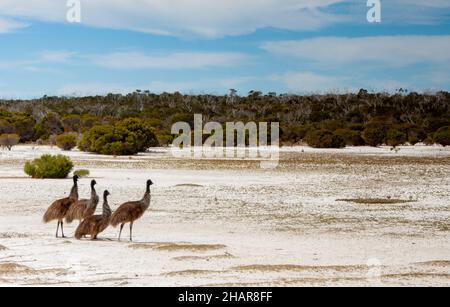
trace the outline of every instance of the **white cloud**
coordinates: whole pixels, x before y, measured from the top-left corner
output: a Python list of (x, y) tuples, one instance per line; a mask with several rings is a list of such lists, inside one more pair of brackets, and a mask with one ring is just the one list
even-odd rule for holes
[[(269, 27), (290, 30), (315, 30), (334, 23), (359, 20), (366, 16), (366, 0), (209, 0), (97, 0), (93, 1), (82, 1), (82, 23), (88, 26), (117, 29), (124, 29), (162, 35), (188, 36), (195, 35), (206, 37), (218, 37), (251, 33), (259, 29)], [(391, 0), (383, 2), (383, 19), (390, 23), (430, 23), (449, 19), (445, 11), (450, 5), (448, 0)], [(57, 22), (66, 22), (67, 6), (67, 0), (0, 0), (0, 16), (27, 18), (34, 20)], [(344, 13), (334, 10), (328, 10), (333, 4), (350, 4), (352, 8), (349, 12)]]
[(192, 81), (178, 81), (180, 82), (172, 81), (153, 81), (141, 88), (148, 89), (153, 92), (157, 93), (166, 92), (174, 92), (176, 91), (184, 93), (193, 93), (206, 92), (211, 93), (211, 91), (214, 91), (222, 93), (226, 93), (231, 88), (240, 87), (238, 86), (244, 85), (251, 81), (255, 79), (254, 77), (238, 77), (234, 78), (218, 78), (204, 79)]
[(96, 64), (107, 68), (118, 69), (195, 69), (211, 67), (220, 67), (229, 66), (240, 63), (248, 57), (242, 53), (219, 52), (201, 52), (179, 53), (172, 53), (163, 55), (159, 54), (147, 54), (136, 52), (120, 52), (105, 55), (92, 57), (92, 61)]
[[(341, 19), (339, 17), (325, 13), (323, 9), (342, 0), (228, 0), (127, 0), (97, 0), (95, 1), (82, 1), (82, 23), (90, 26), (133, 30), (152, 33), (178, 35), (196, 35), (208, 37), (218, 37), (226, 35), (238, 35), (252, 32), (261, 28), (270, 27), (293, 30), (307, 30), (316, 29)], [(66, 0), (1, 0), (0, 5), (0, 15), (29, 18), (33, 19), (56, 22), (65, 22), (67, 10)]]
[(408, 7), (409, 6), (418, 6), (424, 8), (424, 7), (433, 8), (450, 8), (450, 2), (447, 0), (430, 0), (426, 1), (420, 0), (392, 0), (388, 3), (392, 3), (398, 6)]
[(19, 29), (27, 27), (28, 25), (24, 23), (9, 19), (3, 18), (2, 19), (0, 15), (0, 34), (5, 33), (11, 32)]
[(392, 1), (383, 1), (383, 20), (388, 23), (407, 24), (430, 25), (442, 23), (447, 23), (449, 20), (448, 8), (450, 8), (450, 1), (446, 0), (434, 0), (430, 1), (416, 0), (396, 0)]
[(322, 75), (311, 72), (290, 72), (283, 75), (276, 75), (271, 78), (273, 80), (282, 82), (288, 89), (294, 92), (304, 93), (327, 92), (340, 90), (344, 90), (343, 80), (336, 77)]
[(40, 58), (38, 59), (42, 62), (45, 62), (50, 63), (48, 62), (55, 63), (67, 63), (76, 53), (74, 52), (62, 50), (58, 50), (54, 51), (45, 51), (40, 53)]
[(71, 58), (77, 53), (68, 51), (60, 50), (48, 50), (36, 54), (33, 58), (29, 59), (13, 60), (0, 60), (0, 68), (5, 70), (10, 69), (21, 69), (26, 70), (32, 72), (36, 72), (49, 71), (48, 64), (63, 64), (68, 63)]
[(270, 42), (264, 43), (261, 47), (268, 52), (284, 56), (289, 56), (312, 61), (323, 65), (345, 64), (357, 62), (379, 63), (394, 66), (402, 66), (420, 63), (446, 63), (450, 61), (450, 36), (380, 36), (376, 37), (346, 38), (332, 37), (310, 39), (295, 41), (288, 41)]
[(199, 82), (194, 81), (188, 82), (175, 82), (157, 81), (153, 81), (148, 84), (146, 88), (148, 88), (153, 92), (159, 93), (162, 92), (184, 92), (184, 93), (196, 90), (201, 89), (203, 85)]

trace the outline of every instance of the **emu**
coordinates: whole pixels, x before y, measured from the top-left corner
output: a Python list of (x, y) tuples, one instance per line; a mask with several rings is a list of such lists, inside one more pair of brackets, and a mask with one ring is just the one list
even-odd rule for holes
[(67, 223), (71, 223), (75, 220), (79, 220), (80, 222), (84, 219), (94, 214), (96, 209), (99, 202), (99, 197), (95, 189), (95, 185), (98, 183), (93, 179), (91, 182), (91, 199), (86, 199), (78, 200), (69, 210), (66, 215), (65, 219)]
[(63, 221), (67, 213), (72, 206), (77, 202), (79, 197), (78, 192), (78, 185), (77, 183), (79, 178), (76, 174), (73, 178), (73, 186), (70, 193), (69, 197), (57, 200), (49, 207), (44, 215), (43, 220), (44, 223), (48, 223), (54, 220), (58, 221), (56, 233), (56, 238), (58, 238), (60, 224), (61, 226), (62, 238), (65, 238), (63, 227)]
[(97, 240), (97, 236), (102, 232), (109, 226), (110, 222), (111, 215), (112, 213), (108, 203), (108, 196), (110, 195), (109, 191), (105, 190), (103, 197), (103, 211), (102, 215), (94, 215), (86, 218), (82, 222), (78, 227), (75, 233), (75, 238), (79, 240), (83, 237), (87, 235), (91, 235), (91, 240)]
[(122, 204), (114, 213), (111, 218), (111, 225), (116, 228), (120, 223), (119, 241), (120, 241), (123, 228), (125, 224), (130, 223), (130, 241), (133, 241), (132, 236), (133, 226), (134, 222), (143, 216), (145, 212), (150, 206), (151, 196), (150, 187), (154, 183), (150, 180), (148, 180), (146, 186), (146, 191), (142, 199), (138, 201), (132, 201)]

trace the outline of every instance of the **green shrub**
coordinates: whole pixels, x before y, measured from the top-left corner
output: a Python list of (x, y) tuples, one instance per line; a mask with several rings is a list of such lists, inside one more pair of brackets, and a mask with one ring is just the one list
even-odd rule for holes
[(429, 135), (423, 140), (425, 141), (423, 141), (425, 145), (430, 146), (434, 145), (435, 144), (434, 135)]
[(415, 127), (417, 128), (412, 128), (408, 129), (408, 142), (412, 145), (416, 145), (416, 144), (424, 141), (427, 137), (427, 135), (424, 129), (423, 128), (419, 128)]
[(25, 173), (33, 178), (44, 179), (50, 178), (53, 179), (61, 179), (66, 178), (72, 170), (74, 166), (73, 162), (68, 157), (61, 155), (54, 156), (50, 155), (44, 155), (39, 158), (25, 164), (24, 169)]
[(435, 143), (445, 146), (450, 146), (450, 126), (440, 128), (434, 135), (434, 139), (433, 137)]
[(50, 146), (54, 146), (57, 145), (56, 140), (57, 136), (56, 134), (52, 134), (52, 136), (51, 134), (47, 140), (47, 144), (52, 145)]
[(7, 148), (9, 151), (13, 148), (12, 147), (18, 144), (20, 140), (20, 136), (16, 134), (2, 134), (0, 137), (0, 145)]
[(15, 115), (11, 117), (11, 121), (14, 125), (14, 129), (16, 134), (20, 136), (20, 140), (21, 142), (25, 142), (32, 141), (34, 136), (34, 126), (36, 122), (34, 118), (30, 115), (20, 114), (15, 114)]
[(282, 125), (281, 128), (281, 140), (285, 143), (289, 142), (294, 143), (296, 143), (302, 141), (313, 127), (309, 125), (297, 125), (294, 124), (290, 125)]
[(76, 175), (81, 178), (84, 177), (86, 177), (90, 175), (90, 171), (85, 169), (80, 169), (82, 170), (76, 170), (74, 173), (74, 175)]
[(387, 133), (386, 140), (387, 145), (394, 147), (396, 147), (405, 144), (407, 141), (407, 135), (404, 133), (398, 130), (394, 129), (390, 129)]
[(57, 136), (56, 139), (56, 143), (59, 148), (66, 151), (69, 151), (76, 147), (77, 143), (77, 137), (75, 134), (71, 133), (65, 133), (67, 134), (62, 134)]
[(158, 140), (159, 146), (163, 147), (167, 147), (173, 142), (174, 138), (175, 137), (168, 132), (164, 131), (161, 132), (157, 133), (156, 136)]
[(34, 129), (36, 138), (39, 138), (43, 140), (48, 140), (48, 138), (52, 135), (58, 135), (64, 132), (63, 126), (60, 120), (58, 115), (55, 113), (47, 113), (44, 117), (39, 123), (35, 125)]
[(375, 147), (379, 146), (383, 144), (386, 138), (386, 129), (383, 123), (374, 122), (366, 125), (366, 127), (362, 133), (362, 137), (367, 144), (371, 146)]
[(67, 132), (80, 132), (81, 123), (81, 119), (79, 115), (70, 114), (62, 118), (61, 122), (62, 122), (64, 129)]
[(154, 147), (158, 146), (158, 141), (155, 135), (153, 128), (140, 119), (130, 118), (116, 123), (112, 125), (95, 126), (83, 135), (83, 137), (78, 146), (81, 150), (91, 152), (108, 155), (133, 155), (138, 153), (147, 151), (149, 147)]
[(345, 140), (340, 136), (328, 130), (322, 129), (316, 130), (310, 132), (306, 137), (306, 141), (309, 146), (316, 148), (344, 148), (346, 145)]
[(353, 146), (360, 146), (365, 145), (365, 141), (364, 140), (361, 136), (361, 132), (348, 129), (339, 129), (334, 132), (334, 133), (339, 136), (343, 138), (346, 144), (346, 145)]

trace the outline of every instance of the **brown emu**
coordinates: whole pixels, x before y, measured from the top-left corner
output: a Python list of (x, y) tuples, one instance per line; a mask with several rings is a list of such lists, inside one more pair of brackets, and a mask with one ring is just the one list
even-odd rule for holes
[(43, 220), (44, 223), (48, 223), (54, 220), (58, 221), (56, 233), (56, 237), (58, 238), (60, 224), (61, 226), (62, 237), (65, 238), (63, 227), (63, 221), (67, 213), (76, 201), (78, 201), (78, 186), (77, 182), (79, 177), (75, 175), (73, 178), (73, 186), (70, 193), (69, 197), (57, 200), (49, 207), (44, 215)]
[(79, 220), (80, 222), (84, 219), (94, 214), (96, 209), (99, 202), (99, 197), (95, 189), (95, 185), (98, 183), (93, 179), (91, 182), (91, 199), (86, 199), (78, 200), (69, 210), (66, 215), (65, 219), (67, 223), (71, 223), (75, 220)]
[(111, 194), (106, 190), (103, 197), (104, 202), (103, 203), (103, 211), (102, 215), (96, 215), (88, 217), (82, 221), (82, 222), (78, 227), (75, 233), (75, 238), (79, 240), (86, 235), (90, 235), (92, 240), (96, 240), (98, 235), (102, 232), (108, 227), (110, 223), (111, 213), (112, 213), (108, 203), (107, 197)]
[(111, 225), (116, 228), (120, 223), (119, 242), (120, 240), (122, 231), (125, 224), (130, 223), (130, 241), (132, 241), (132, 235), (133, 223), (137, 220), (142, 217), (145, 212), (149, 207), (151, 198), (150, 187), (154, 183), (150, 180), (148, 180), (146, 186), (146, 191), (142, 200), (129, 202), (122, 204), (114, 213), (111, 218)]

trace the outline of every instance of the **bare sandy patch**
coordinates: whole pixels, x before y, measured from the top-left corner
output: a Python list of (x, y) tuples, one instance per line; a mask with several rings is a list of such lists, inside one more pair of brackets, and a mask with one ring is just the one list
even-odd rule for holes
[(133, 243), (128, 246), (129, 248), (138, 250), (139, 249), (155, 249), (155, 247), (161, 245), (170, 244), (172, 243)]
[(434, 260), (436, 261), (431, 261), (415, 263), (418, 265), (427, 266), (433, 266), (446, 267), (450, 267), (450, 260)]
[(197, 184), (179, 184), (174, 187), (204, 187), (203, 185)]
[(335, 201), (342, 202), (347, 202), (359, 204), (372, 205), (384, 205), (403, 204), (409, 203), (416, 202), (411, 200), (391, 199), (382, 199), (376, 198), (372, 199), (359, 198), (355, 199), (339, 199)]
[(232, 268), (232, 270), (243, 271), (269, 272), (295, 271), (322, 271), (324, 270), (329, 271), (346, 272), (350, 272), (367, 268), (366, 266), (361, 266), (357, 265), (353, 266), (352, 265), (346, 266), (312, 266), (294, 265), (289, 264), (285, 265), (253, 265), (237, 266)]
[(163, 274), (165, 276), (170, 277), (183, 276), (202, 275), (207, 275), (217, 273), (222, 273), (221, 271), (205, 270), (186, 270), (182, 271), (176, 271)]
[[(45, 269), (34, 269), (24, 265), (12, 262), (5, 263), (0, 263), (0, 276), (9, 276), (9, 277), (13, 276), (17, 277), (18, 276), (27, 276), (27, 277), (39, 275), (43, 275), (50, 274), (48, 275), (58, 276), (67, 275), (67, 270), (63, 269), (57, 269), (53, 268)], [(36, 282), (36, 284), (44, 284), (50, 282), (39, 279)], [(33, 281), (31, 280), (26, 283)]]
[(32, 235), (22, 233), (8, 232), (2, 232), (4, 233), (0, 233), (0, 238), (3, 239), (10, 239), (15, 238), (13, 239), (22, 238), (27, 238), (31, 236)]
[(225, 245), (217, 244), (168, 244), (166, 245), (161, 245), (156, 247), (157, 250), (166, 251), (184, 251), (205, 252), (214, 250), (218, 250), (226, 248), (226, 246)]
[(230, 259), (237, 258), (231, 254), (227, 253), (224, 254), (207, 256), (183, 256), (171, 258), (174, 260), (179, 261), (207, 261), (225, 259)]
[(382, 275), (382, 278), (389, 279), (401, 279), (399, 280), (408, 279), (415, 279), (432, 278), (436, 278), (450, 280), (450, 274), (446, 273), (433, 273), (415, 272), (411, 272), (413, 273), (408, 273), (390, 274)]
[(367, 278), (347, 277), (324, 278), (318, 277), (306, 277), (304, 278), (276, 278), (272, 280), (267, 280), (247, 282), (237, 283), (220, 283), (203, 285), (202, 287), (274, 287), (278, 287), (309, 286), (313, 285), (315, 286), (340, 285), (344, 284), (355, 285), (361, 285), (367, 283)]
[(200, 252), (204, 252), (223, 249), (227, 247), (225, 245), (217, 244), (183, 244), (170, 243), (166, 244), (133, 244), (128, 247), (135, 249), (152, 249), (160, 251), (166, 251), (170, 252), (185, 251)]
[(36, 272), (33, 269), (26, 266), (15, 263), (0, 263), (0, 275), (15, 274), (20, 273), (24, 273), (28, 274)]

